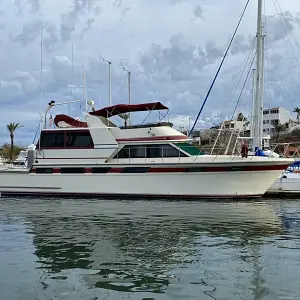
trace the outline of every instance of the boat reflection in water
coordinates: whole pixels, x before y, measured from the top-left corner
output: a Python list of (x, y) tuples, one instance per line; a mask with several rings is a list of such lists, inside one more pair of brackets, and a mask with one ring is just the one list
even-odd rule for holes
[[(82, 300), (92, 296), (104, 297), (108, 292), (112, 299), (120, 292), (130, 295), (130, 299), (158, 299), (154, 294), (160, 294), (159, 299), (187, 299), (202, 292), (213, 291), (214, 298), (221, 299), (220, 295), (230, 298), (234, 295), (249, 294), (249, 287), (254, 294), (260, 293), (264, 282), (260, 277), (259, 259), (265, 238), (282, 233), (282, 221), (276, 215), (271, 206), (262, 202), (192, 202), (131, 201), (56, 200), (35, 200), (22, 200), (12, 203), (6, 199), (6, 213), (20, 215), (25, 218), (29, 225), (37, 258), (37, 268), (41, 270), (40, 285), (40, 293), (50, 295), (54, 293), (82, 295)], [(238, 281), (242, 289), (235, 288)], [(214, 291), (214, 287), (221, 284), (220, 288)]]

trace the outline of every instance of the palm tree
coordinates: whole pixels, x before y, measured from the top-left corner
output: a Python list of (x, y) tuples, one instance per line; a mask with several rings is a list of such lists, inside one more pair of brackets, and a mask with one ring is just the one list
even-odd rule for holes
[(127, 122), (130, 116), (129, 113), (122, 113), (117, 116), (121, 117), (124, 121), (124, 126), (126, 129), (127, 126)]
[(24, 127), (19, 123), (12, 122), (7, 125), (6, 126), (7, 130), (9, 131), (11, 143), (10, 144), (10, 161), (12, 161), (13, 157), (14, 138), (14, 134), (16, 130), (22, 127)]
[(247, 118), (242, 114), (244, 113), (238, 113), (237, 120), (238, 121), (242, 121), (246, 122), (247, 120)]
[(288, 123), (282, 124), (278, 123), (280, 124), (275, 124), (273, 125), (274, 127), (276, 138), (276, 142), (280, 141), (279, 140), (280, 134), (285, 131), (286, 131), (286, 130), (288, 127)]
[(294, 111), (293, 112), (297, 113), (297, 122), (299, 125), (300, 121), (300, 108), (298, 107), (294, 108)]

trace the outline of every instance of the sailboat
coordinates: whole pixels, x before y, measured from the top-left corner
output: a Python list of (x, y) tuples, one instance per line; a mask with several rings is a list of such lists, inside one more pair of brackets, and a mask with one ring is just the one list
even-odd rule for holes
[[(0, 195), (60, 196), (138, 198), (182, 198), (186, 199), (201, 198), (245, 198), (261, 197), (281, 173), (285, 169), (292, 163), (293, 159), (261, 156), (227, 155), (206, 155), (190, 144), (192, 140), (184, 134), (173, 128), (171, 124), (160, 120), (156, 122), (119, 126), (112, 121), (112, 117), (127, 114), (146, 112), (151, 113), (168, 111), (168, 107), (159, 102), (137, 104), (116, 104), (86, 113), (86, 122), (76, 120), (69, 116), (61, 114), (55, 116), (54, 121), (56, 128), (42, 128), (37, 144), (28, 149), (27, 168), (21, 169), (0, 171)], [(258, 154), (261, 148), (262, 126), (262, 24), (262, 0), (258, 0), (257, 71), (255, 106), (255, 124), (253, 132), (253, 145)], [(54, 101), (48, 104), (54, 107)]]

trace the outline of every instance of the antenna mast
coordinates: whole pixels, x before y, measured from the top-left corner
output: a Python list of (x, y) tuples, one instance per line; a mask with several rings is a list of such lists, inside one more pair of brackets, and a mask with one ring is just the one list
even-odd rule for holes
[(111, 66), (112, 62), (104, 59), (103, 57), (103, 61), (107, 63), (108, 63), (109, 69), (109, 106), (113, 105), (112, 104), (112, 100), (111, 89)]
[[(71, 100), (74, 100), (74, 92), (73, 88), (74, 82), (74, 52), (73, 45), (72, 43), (71, 56), (71, 64), (72, 68), (71, 81)], [(72, 104), (70, 104), (70, 111), (72, 115)]]
[[(40, 117), (40, 137), (41, 135), (43, 120), (42, 116), (43, 106), (43, 26), (41, 26), (40, 35), (40, 102), (41, 106)], [(39, 151), (40, 149), (40, 139), (39, 141)]]
[(82, 65), (83, 81), (84, 86), (85, 102), (85, 113), (86, 121), (87, 121), (88, 105), (87, 93), (86, 86), (86, 76), (84, 70), (83, 56), (81, 52), (82, 61)]
[[(124, 66), (123, 69), (126, 73), (127, 71), (128, 77), (128, 102), (130, 106), (131, 104), (131, 71), (127, 70)], [(131, 123), (131, 115), (129, 111), (129, 123)]]

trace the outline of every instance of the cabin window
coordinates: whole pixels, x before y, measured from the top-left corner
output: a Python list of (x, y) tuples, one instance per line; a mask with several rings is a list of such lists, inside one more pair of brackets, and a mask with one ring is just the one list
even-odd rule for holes
[(155, 158), (162, 157), (161, 148), (162, 145), (148, 145), (147, 148), (147, 158)]
[(131, 158), (145, 158), (146, 156), (146, 148), (143, 144), (143, 146), (138, 146), (130, 147), (129, 152)]
[[(187, 153), (194, 156), (202, 155), (206, 154), (203, 152), (199, 149), (191, 144), (187, 143), (175, 143), (176, 146)], [(206, 143), (209, 144), (209, 141)], [(203, 140), (202, 143), (203, 145)], [(204, 143), (206, 142), (205, 140)]]
[(116, 154), (114, 158), (151, 158), (172, 157), (186, 157), (187, 155), (175, 148), (171, 145), (167, 144), (162, 145), (156, 144), (158, 145), (131, 145), (133, 146), (128, 145), (123, 148)]
[(60, 148), (64, 147), (64, 132), (42, 132), (40, 142), (40, 146), (43, 148)]
[(163, 157), (173, 157), (186, 156), (186, 155), (182, 153), (182, 152), (170, 145), (163, 145), (162, 151), (163, 155)]
[(114, 158), (129, 158), (130, 156), (129, 152), (129, 148), (130, 147), (126, 146), (120, 150), (115, 156)]
[(144, 145), (140, 146), (126, 146), (114, 157), (117, 158), (145, 158), (146, 156), (146, 146)]
[(66, 147), (84, 148), (89, 147), (93, 147), (93, 141), (92, 139), (89, 131), (73, 131), (71, 132), (66, 132)]

